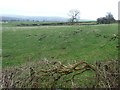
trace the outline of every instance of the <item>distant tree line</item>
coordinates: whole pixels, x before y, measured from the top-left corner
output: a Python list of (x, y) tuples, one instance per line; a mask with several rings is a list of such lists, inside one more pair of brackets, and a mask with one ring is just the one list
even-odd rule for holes
[(97, 19), (97, 24), (107, 24), (114, 23), (116, 21), (111, 13), (107, 13), (106, 17), (102, 17)]

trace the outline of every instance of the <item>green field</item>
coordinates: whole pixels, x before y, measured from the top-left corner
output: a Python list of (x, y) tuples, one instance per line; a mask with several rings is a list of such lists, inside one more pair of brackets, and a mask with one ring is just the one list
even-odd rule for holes
[[(35, 68), (33, 69), (37, 72), (43, 68), (44, 69), (48, 69), (54, 67), (52, 64), (48, 65), (46, 61), (46, 60), (53, 61), (59, 61), (63, 64), (68, 66), (75, 63), (76, 62), (84, 61), (91, 65), (95, 66), (95, 62), (98, 61), (107, 61), (114, 60), (118, 59), (118, 39), (113, 37), (119, 34), (118, 33), (118, 25), (116, 24), (111, 24), (89, 25), (72, 25), (50, 26), (15, 26), (19, 23), (12, 22), (14, 23), (10, 23), (4, 24), (3, 23), (2, 32), (2, 60), (3, 72), (5, 75), (9, 75), (10, 73), (14, 73), (13, 81), (14, 83), (17, 81), (19, 82), (17, 87), (21, 88), (22, 87), (30, 87), (29, 77), (30, 79), (31, 77), (29, 73), (30, 73), (30, 67)], [(39, 84), (39, 87), (45, 88), (49, 88), (53, 87), (62, 88), (74, 87), (72, 83), (73, 81), (70, 81), (66, 82), (68, 78), (69, 79), (74, 75), (82, 71), (80, 69), (79, 72), (75, 72), (62, 76), (56, 83), (52, 77), (54, 76), (44, 76), (43, 78), (41, 72), (38, 74), (39, 78), (37, 83)], [(75, 81), (74, 81), (75, 87), (93, 87), (93, 86), (98, 84), (96, 84), (95, 73), (91, 72), (90, 70), (79, 75), (74, 78)], [(60, 73), (55, 74), (55, 78)], [(103, 85), (99, 85), (98, 87), (101, 86), (108, 87)], [(53, 81), (55, 84), (54, 86), (52, 85)], [(50, 72), (49, 75), (54, 72)], [(81, 66), (78, 66), (82, 68), (82, 63)], [(33, 77), (36, 78), (36, 76)]]
[(114, 35), (118, 33), (118, 25), (116, 24), (108, 24), (104, 25), (100, 24), (102, 25), (84, 25), (60, 26), (40, 26), (32, 27), (34, 26), (22, 27), (8, 27), (3, 25), (2, 30), (2, 39), (3, 59), (3, 67), (18, 66), (28, 62), (40, 60), (44, 59), (61, 61), (61, 62), (65, 63), (65, 64), (74, 62), (75, 60), (77, 61), (84, 60), (88, 62), (93, 64), (95, 61), (99, 60), (101, 61), (106, 60), (117, 59), (118, 48), (116, 47), (118, 43), (118, 39), (112, 40), (111, 39)]

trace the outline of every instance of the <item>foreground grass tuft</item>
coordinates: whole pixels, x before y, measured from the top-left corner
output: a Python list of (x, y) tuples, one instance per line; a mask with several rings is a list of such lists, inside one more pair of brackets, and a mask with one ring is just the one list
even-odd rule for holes
[(40, 60), (38, 63), (38, 61), (34, 63), (28, 63), (28, 64), (18, 68), (15, 67), (10, 69), (4, 69), (3, 71), (3, 75), (2, 84), (4, 88), (47, 88), (87, 88), (109, 88), (117, 88), (118, 86), (118, 79), (119, 75), (118, 70), (118, 61), (116, 60), (112, 60), (105, 62), (98, 62), (97, 60), (96, 64), (92, 65), (87, 63), (83, 61), (81, 61), (71, 64), (65, 65), (63, 64), (59, 61), (52, 61), (52, 62), (48, 60)]

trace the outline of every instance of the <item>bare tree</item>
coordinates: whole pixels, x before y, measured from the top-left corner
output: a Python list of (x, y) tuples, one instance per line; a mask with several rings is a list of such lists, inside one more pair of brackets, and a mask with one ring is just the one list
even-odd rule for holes
[(72, 22), (72, 24), (77, 21), (78, 21), (78, 20), (80, 17), (80, 11), (76, 9), (71, 9), (73, 10), (70, 10), (68, 14), (70, 17), (70, 22)]

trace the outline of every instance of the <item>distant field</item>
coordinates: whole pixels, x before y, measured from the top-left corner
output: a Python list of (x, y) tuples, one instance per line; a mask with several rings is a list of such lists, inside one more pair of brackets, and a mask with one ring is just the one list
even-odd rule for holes
[[(2, 24), (3, 28), (5, 26), (9, 27), (13, 27), (14, 25), (14, 27), (21, 26), (51, 26), (49, 25), (53, 26), (64, 25), (69, 25), (72, 23), (68, 22), (46, 22), (32, 21), (9, 21), (7, 22), (3, 22)], [(82, 21), (80, 22), (76, 22), (77, 25), (96, 25), (96, 21)]]
[(115, 59), (118, 57), (117, 54), (118, 53), (117, 44), (118, 40), (116, 39), (111, 39), (112, 37), (118, 33), (118, 28), (117, 24), (107, 24), (105, 25), (89, 25), (81, 26), (83, 25), (63, 26), (40, 26), (32, 27), (34, 26), (26, 27), (16, 27), (18, 26), (12, 27), (7, 27), (7, 25), (3, 25), (2, 39), (3, 57), (3, 67), (5, 67), (18, 66), (23, 64), (29, 62), (40, 60), (45, 58), (49, 60), (56, 60), (60, 61), (64, 63), (71, 63), (75, 61), (85, 60), (86, 61), (93, 64), (96, 60), (100, 60), (100, 61), (104, 60)]

